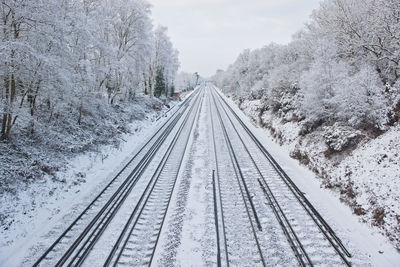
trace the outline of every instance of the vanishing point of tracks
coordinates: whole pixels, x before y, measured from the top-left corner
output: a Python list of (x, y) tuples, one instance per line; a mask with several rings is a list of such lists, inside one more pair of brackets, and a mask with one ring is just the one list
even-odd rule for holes
[(57, 230), (63, 233), (42, 253), (33, 266), (151, 266), (170, 205), (173, 193), (180, 175), (195, 122), (203, 105), (208, 106), (209, 120), (209, 129), (213, 153), (209, 159), (214, 167), (210, 172), (210, 182), (212, 190), (214, 215), (216, 239), (215, 248), (217, 257), (215, 261), (217, 266), (253, 266), (298, 265), (302, 266), (325, 265), (331, 266), (344, 265), (350, 266), (350, 254), (332, 229), (234, 111), (211, 85), (206, 85), (197, 90), (169, 115), (169, 117), (136, 153), (124, 167), (67, 228)]

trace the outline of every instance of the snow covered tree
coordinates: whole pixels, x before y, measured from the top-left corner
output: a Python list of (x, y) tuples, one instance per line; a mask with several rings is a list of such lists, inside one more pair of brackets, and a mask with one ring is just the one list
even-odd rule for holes
[[(176, 74), (179, 67), (178, 51), (174, 48), (172, 43), (170, 39), (167, 34), (167, 28), (159, 26), (155, 30), (153, 38), (153, 53), (147, 68), (147, 71), (144, 75), (146, 82), (147, 91), (152, 95), (156, 81), (157, 73), (161, 71), (165, 86), (166, 89), (163, 91), (167, 97), (170, 92), (170, 88), (172, 88), (174, 84)], [(160, 97), (159, 92), (154, 92), (154, 95)]]
[(334, 105), (332, 99), (335, 95), (336, 91), (341, 87), (344, 80), (347, 79), (348, 67), (347, 65), (341, 62), (337, 62), (337, 48), (335, 42), (327, 37), (320, 40), (320, 41), (315, 52), (315, 61), (311, 64), (310, 69), (303, 74), (300, 81), (300, 86), (303, 97), (303, 101), (300, 109), (306, 114), (309, 120), (313, 121), (317, 121), (321, 120), (333, 123)]
[(376, 128), (380, 130), (385, 129), (387, 123), (393, 124), (399, 117), (397, 108), (400, 104), (398, 90), (400, 50), (398, 39), (400, 33), (399, 12), (399, 1), (371, 0), (326, 0), (321, 3), (320, 8), (314, 11), (305, 29), (296, 34), (288, 45), (271, 44), (260, 49), (243, 51), (236, 60), (226, 71), (217, 73), (213, 78), (221, 89), (238, 97), (261, 98), (262, 110), (271, 110), (286, 120), (288, 115), (292, 115), (295, 120), (304, 120), (309, 130), (322, 125), (334, 125), (338, 121), (356, 129)]
[(193, 90), (196, 86), (198, 82), (201, 79), (195, 74), (188, 73), (184, 72), (180, 72), (182, 73), (177, 74), (175, 81), (174, 87), (176, 92), (181, 92), (189, 90)]
[(366, 130), (369, 129), (374, 128), (382, 130), (385, 129), (387, 101), (385, 100), (383, 87), (378, 74), (371, 66), (365, 65), (360, 68), (360, 71), (356, 73), (352, 76), (345, 79), (343, 85), (339, 87), (333, 100), (336, 106), (336, 110), (335, 115), (338, 120), (348, 122), (353, 128)]
[(334, 38), (337, 42), (340, 56), (346, 59), (351, 64), (355, 64), (366, 61), (375, 67), (381, 78), (383, 83), (388, 83), (392, 85), (398, 80), (400, 76), (399, 72), (400, 54), (399, 55), (400, 46), (398, 39), (400, 32), (399, 14), (400, 4), (398, 0), (330, 0), (322, 3), (320, 8), (313, 13), (312, 20), (310, 27), (311, 32), (316, 35), (328, 34)]
[(121, 101), (133, 100), (138, 92), (153, 90), (157, 67), (164, 69), (163, 75), (169, 89), (172, 87), (179, 64), (178, 55), (166, 33), (166, 29), (160, 28), (154, 31), (150, 15), (150, 4), (144, 0), (50, 0), (46, 1), (10, 0), (2, 0), (0, 4), (1, 32), (0, 54), (1, 58), (0, 67), (0, 109), (1, 139), (10, 138), (11, 128), (17, 123), (19, 117), (29, 117), (32, 133), (36, 122), (35, 113), (38, 104), (45, 104), (49, 111), (48, 122), (54, 119), (56, 114), (67, 110), (79, 125), (83, 119), (83, 113), (97, 103), (95, 98), (106, 98), (110, 104), (115, 104), (117, 99)]
[[(26, 102), (29, 106), (30, 114), (33, 116), (37, 103), (37, 99), (41, 92), (46, 93), (60, 89), (62, 85), (68, 83), (67, 77), (71, 74), (70, 61), (66, 61), (70, 53), (65, 43), (65, 22), (63, 14), (64, 7), (58, 0), (46, 1), (15, 1), (3, 0), (1, 4), (1, 18), (2, 22), (0, 52), (2, 59), (0, 67), (0, 74), (2, 82), (1, 98), (2, 120), (1, 135), (3, 139), (10, 136), (11, 129), (16, 122), (22, 107)], [(18, 99), (20, 105), (15, 105)]]

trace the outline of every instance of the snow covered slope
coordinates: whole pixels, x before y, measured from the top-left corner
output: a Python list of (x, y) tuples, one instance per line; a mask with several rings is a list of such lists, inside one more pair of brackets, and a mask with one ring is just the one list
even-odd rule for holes
[[(90, 132), (86, 129), (72, 135), (67, 132), (62, 134), (63, 140), (48, 140), (51, 146), (55, 144), (66, 147), (74, 140), (76, 146), (87, 144), (87, 150), (73, 153), (63, 153), (63, 150), (53, 151), (44, 145), (41, 150), (28, 151), (33, 147), (28, 146), (24, 149), (31, 154), (19, 166), (20, 170), (29, 170), (30, 161), (36, 158), (39, 162), (42, 158), (55, 166), (61, 166), (59, 171), (41, 176), (34, 180), (26, 181), (16, 181), (7, 185), (0, 186), (0, 267), (2, 260), (17, 251), (24, 254), (24, 249), (35, 242), (35, 237), (47, 229), (51, 222), (59, 220), (65, 216), (69, 218), (76, 217), (76, 213), (93, 200), (93, 196), (97, 195), (131, 157), (137, 149), (160, 124), (164, 120), (163, 116), (167, 110), (158, 100), (147, 98), (141, 98), (128, 108), (120, 110), (118, 124), (109, 123), (108, 130), (113, 131), (113, 136), (106, 135), (97, 137), (97, 142), (90, 143), (95, 137), (85, 140), (84, 136)], [(12, 161), (19, 158), (13, 154), (1, 156), (2, 162)], [(93, 120), (100, 128), (109, 121), (101, 122)], [(1, 165), (0, 171), (4, 171), (7, 166)], [(124, 126), (124, 131), (114, 131), (120, 128)], [(127, 118), (136, 118), (131, 121)], [(176, 102), (170, 104), (175, 106)]]
[(400, 128), (399, 124), (375, 139), (363, 138), (354, 150), (350, 150), (339, 153), (327, 153), (329, 149), (323, 138), (323, 129), (315, 131), (305, 136), (299, 136), (300, 124), (293, 121), (286, 122), (267, 111), (260, 115), (260, 100), (244, 100), (239, 106), (251, 118), (254, 123), (269, 129), (269, 134), (274, 140), (287, 149), (291, 156), (309, 168), (321, 178), (321, 186), (334, 190), (339, 198), (351, 207), (353, 213), (360, 216), (360, 220), (377, 229), (391, 241), (395, 248), (400, 249)]

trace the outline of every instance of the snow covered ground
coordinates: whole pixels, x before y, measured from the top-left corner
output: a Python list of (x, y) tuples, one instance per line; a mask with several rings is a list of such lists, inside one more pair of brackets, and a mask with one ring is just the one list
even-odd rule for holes
[[(179, 190), (174, 195), (172, 208), (169, 212), (168, 223), (161, 235), (162, 246), (158, 247), (157, 254), (158, 266), (209, 266), (215, 264), (215, 240), (212, 236), (212, 222), (209, 218), (213, 216), (212, 205), (212, 189), (211, 178), (212, 170), (206, 168), (213, 168), (210, 162), (212, 155), (206, 156), (206, 139), (211, 137), (203, 128), (209, 128), (205, 119), (205, 110), (200, 118), (187, 158), (185, 170), (180, 178)], [(274, 157), (332, 227), (353, 255), (352, 263), (356, 266), (397, 266), (400, 261), (400, 255), (387, 240), (375, 229), (361, 222), (343, 202), (339, 201), (336, 193), (321, 186), (321, 181), (318, 176), (296, 160), (290, 157), (290, 146), (279, 146), (274, 139), (266, 130), (254, 125), (254, 122), (239, 109), (231, 99), (225, 98), (253, 132)]]
[[(149, 135), (155, 131), (172, 111), (178, 107), (179, 102), (170, 102), (173, 107), (170, 111), (165, 107), (160, 110), (155, 110), (150, 108), (144, 109), (145, 115), (141, 119), (135, 120), (130, 124), (128, 132), (117, 137), (121, 142), (119, 146), (111, 145), (99, 146), (97, 150), (78, 154), (60, 171), (54, 174), (55, 178), (49, 175), (36, 182), (28, 184), (25, 189), (15, 192), (3, 191), (0, 197), (0, 213), (4, 216), (0, 230), (0, 266), (11, 263), (16, 265), (35, 243), (37, 238), (49, 232), (54, 223), (62, 220), (69, 221), (74, 218), (85, 208), (136, 152), (139, 147), (148, 139)], [(140, 104), (141, 109), (146, 108), (146, 101)]]
[(167, 215), (167, 225), (162, 232), (160, 239), (160, 245), (156, 252), (155, 263), (159, 266), (198, 266), (203, 264), (206, 266), (211, 266), (216, 264), (215, 260), (216, 256), (214, 226), (212, 205), (211, 186), (211, 165), (209, 151), (209, 140), (207, 123), (208, 117), (207, 108), (205, 104), (202, 107), (191, 138), (185, 158), (183, 167), (178, 182), (177, 189), (173, 195), (171, 207)]
[[(131, 235), (132, 243), (141, 244), (143, 251), (152, 250), (156, 245), (152, 266), (214, 266), (217, 262), (217, 243), (214, 212), (212, 174), (215, 169), (220, 171), (222, 204), (226, 212), (225, 222), (229, 259), (232, 266), (262, 266), (254, 241), (255, 237), (259, 238), (268, 263), (296, 263), (295, 258), (274, 216), (265, 203), (264, 195), (257, 192), (254, 181), (254, 172), (249, 165), (241, 167), (249, 187), (264, 230), (258, 230), (252, 236), (250, 225), (254, 218), (244, 208), (245, 196), (240, 194), (240, 182), (236, 183), (235, 164), (229, 160), (229, 153), (216, 114), (217, 109), (211, 106), (209, 90), (202, 99), (199, 114), (193, 117), (194, 126), (189, 135), (189, 141), (183, 159), (183, 164), (177, 177), (176, 184), (157, 243), (142, 244), (147, 239), (152, 240), (159, 227), (141, 223), (136, 230), (144, 229), (149, 236), (140, 240), (135, 240), (135, 235)], [(105, 158), (83, 155), (75, 159), (64, 176), (73, 175), (77, 172), (86, 173), (85, 182), (67, 187), (57, 188), (53, 196), (48, 196), (47, 191), (41, 194), (39, 185), (20, 196), (28, 205), (31, 198), (40, 203), (42, 207), (23, 215), (23, 211), (14, 215), (16, 221), (9, 230), (1, 232), (3, 242), (1, 247), (0, 266), (20, 266), (23, 259), (29, 255), (35, 254), (34, 249), (39, 237), (44, 241), (54, 239), (55, 235), (51, 230), (59, 223), (69, 224), (120, 169), (149, 135), (157, 129), (164, 119), (162, 118), (154, 123), (147, 120), (133, 126), (139, 129), (136, 134), (123, 136), (126, 142), (118, 149), (104, 148)], [(225, 98), (239, 116), (263, 144), (335, 231), (352, 254), (351, 260), (354, 266), (398, 266), (400, 255), (376, 229), (360, 222), (346, 205), (338, 200), (337, 192), (321, 187), (321, 182), (314, 173), (289, 156), (290, 147), (278, 145), (265, 129), (259, 128), (229, 99)], [(231, 131), (225, 136), (230, 136), (233, 146), (232, 151), (244, 151), (231, 127)], [(211, 116), (214, 116), (217, 152), (214, 159), (211, 124)], [(314, 234), (319, 232), (297, 224), (296, 229)], [(152, 203), (144, 216), (151, 218), (150, 210), (157, 210), (158, 205)], [(133, 199), (140, 198), (140, 184), (136, 189)], [(149, 168), (142, 181), (151, 177), (152, 168)], [(118, 220), (119, 216), (115, 216), (115, 224), (124, 225), (126, 221)], [(306, 242), (309, 249), (319, 245)], [(97, 251), (103, 255), (108, 255), (108, 251)], [(321, 258), (322, 262), (331, 262), (330, 259)], [(17, 202), (6, 200), (10, 206)], [(88, 259), (96, 257), (95, 253), (89, 255)], [(223, 121), (228, 123), (227, 113)], [(136, 206), (133, 200), (128, 206)], [(247, 162), (239, 159), (241, 165)], [(163, 190), (156, 190), (156, 195)], [(91, 262), (85, 262), (88, 267)], [(303, 235), (304, 240), (308, 237)]]
[(327, 218), (329, 222), (333, 221), (339, 228), (342, 223), (344, 236), (357, 241), (358, 245), (368, 251), (373, 265), (386, 266), (387, 264), (395, 266), (400, 262), (400, 254), (393, 246), (399, 248), (400, 223), (399, 219), (400, 209), (399, 201), (400, 193), (399, 183), (400, 179), (400, 165), (399, 148), (400, 129), (399, 125), (375, 139), (365, 141), (345, 157), (339, 158), (333, 156), (329, 161), (325, 156), (326, 146), (320, 134), (316, 133), (303, 138), (298, 135), (300, 128), (298, 124), (294, 122), (282, 123), (282, 119), (277, 118), (266, 112), (262, 115), (262, 123), (267, 129), (260, 127), (260, 117), (257, 108), (259, 100), (250, 101), (246, 100), (242, 102), (239, 110), (237, 103), (227, 98), (236, 109), (244, 112), (247, 121), (252, 124), (260, 139), (288, 173), (306, 193), (307, 197), (312, 199)]

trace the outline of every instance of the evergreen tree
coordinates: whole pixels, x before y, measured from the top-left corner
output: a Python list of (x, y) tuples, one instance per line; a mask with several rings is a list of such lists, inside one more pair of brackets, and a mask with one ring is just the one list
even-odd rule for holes
[(173, 97), (172, 96), (174, 95), (175, 91), (175, 87), (173, 84), (170, 88), (170, 92), (169, 96)]
[(155, 82), (154, 95), (154, 96), (159, 97), (166, 91), (166, 85), (164, 77), (164, 74), (162, 68), (158, 68), (156, 72)]

